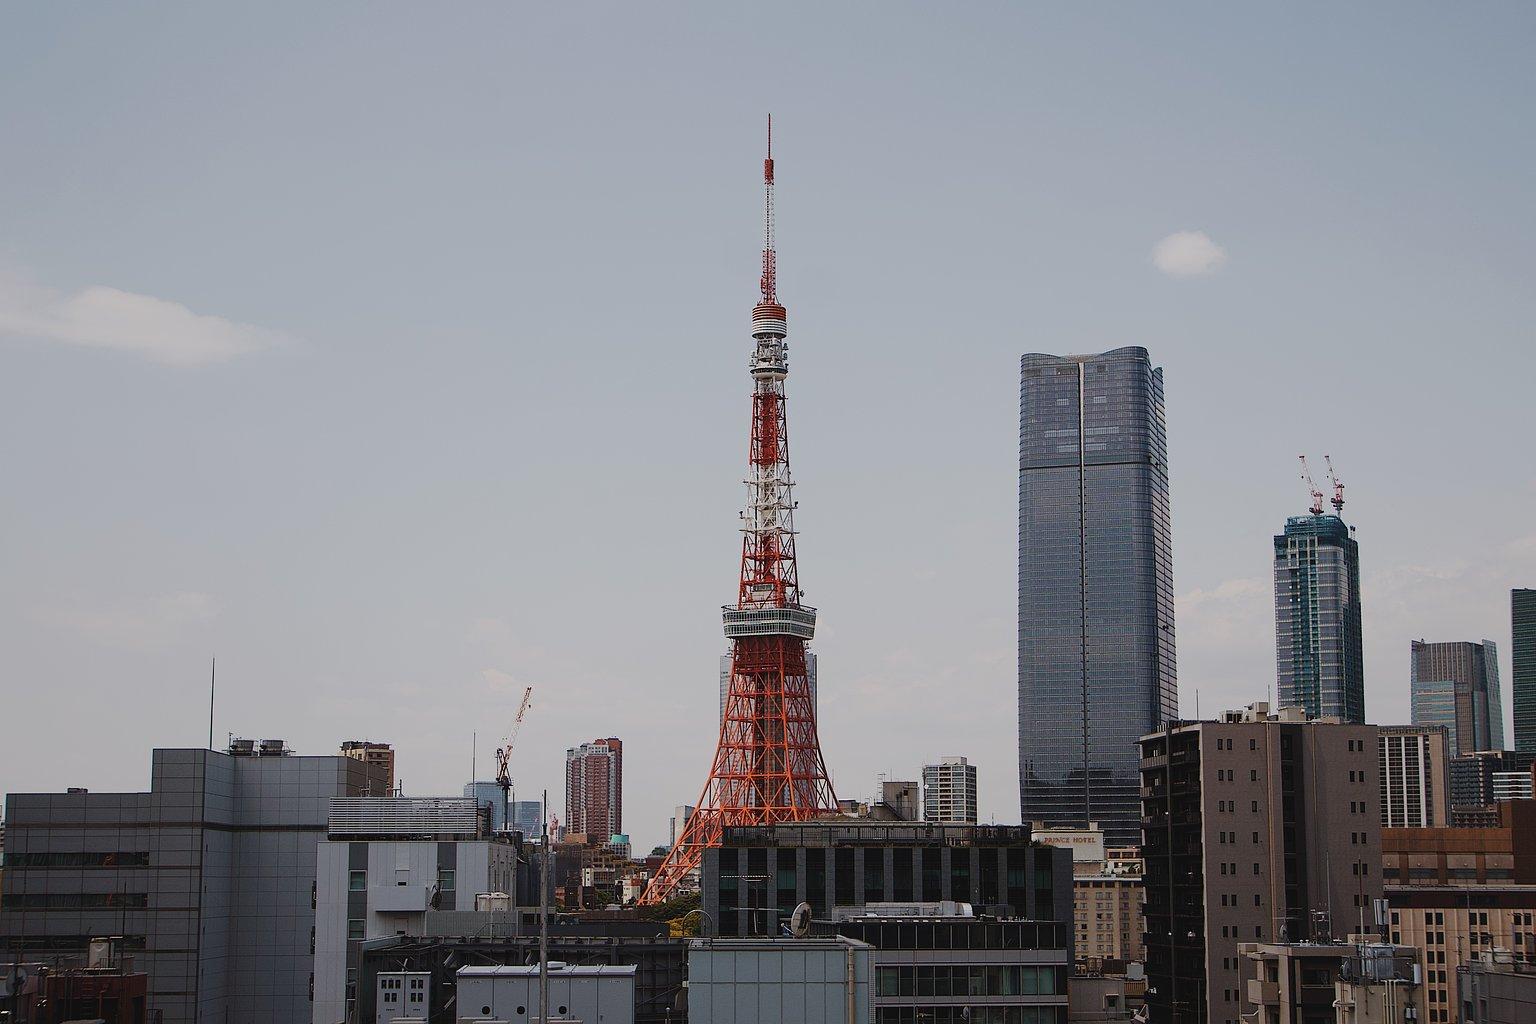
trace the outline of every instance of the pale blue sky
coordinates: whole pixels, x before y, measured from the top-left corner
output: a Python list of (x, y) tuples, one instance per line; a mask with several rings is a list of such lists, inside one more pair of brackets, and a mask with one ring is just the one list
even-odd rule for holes
[[(922, 760), (961, 753), (980, 763), (982, 814), (1016, 821), (1014, 636), (1017, 356), (1144, 344), (1167, 373), (1181, 692), (1186, 713), (1263, 699), (1274, 678), (1269, 537), (1306, 504), (1295, 455), (1332, 453), (1345, 476), (1364, 566), (1368, 713), (1379, 722), (1406, 720), (1409, 639), (1495, 639), (1508, 662), (1508, 588), (1536, 585), (1536, 337), (1536, 151), (1531, 124), (1536, 11), (1527, 5), (1061, 5), (796, 5), (549, 10), (545, 5), (10, 5), (0, 28), (0, 790), (144, 787), (150, 746), (203, 743), (208, 656), (221, 659), (218, 735), (281, 736), (308, 753), (357, 735), (394, 741), (407, 793), (453, 793), (469, 774), (471, 730), (488, 752), (529, 681), (538, 689), (513, 767), (525, 796), (547, 784), (558, 810), (564, 747), (609, 733), (626, 740), (626, 823), (638, 846), (662, 840), (671, 806), (696, 799), (713, 746), (720, 604), (733, 594), (747, 425), (747, 315), (756, 291), (762, 115), (776, 114), (782, 294), (791, 318), (791, 422), (806, 596), (821, 609), (822, 739), (840, 796), (867, 796), (879, 771), (914, 778)], [(1227, 256), (1210, 274), (1170, 277), (1151, 263), (1159, 239), (1203, 231)]]

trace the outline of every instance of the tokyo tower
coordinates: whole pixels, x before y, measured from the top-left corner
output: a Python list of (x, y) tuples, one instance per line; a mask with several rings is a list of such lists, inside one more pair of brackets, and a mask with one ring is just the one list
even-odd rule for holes
[(753, 353), (748, 366), (753, 381), (749, 465), (738, 595), (735, 605), (723, 608), (724, 631), (732, 646), (731, 676), (715, 754), (707, 782), (683, 833), (638, 901), (643, 904), (663, 903), (700, 864), (704, 849), (719, 845), (725, 827), (798, 821), (838, 812), (837, 803), (821, 753), (807, 670), (806, 642), (814, 636), (816, 609), (802, 604), (795, 551), (794, 508), (788, 454), (785, 385), (787, 373), (787, 315), (776, 294), (776, 256), (774, 238), (774, 162), (771, 156), (771, 116), (765, 170), (765, 245), (762, 258), (761, 299), (751, 311)]

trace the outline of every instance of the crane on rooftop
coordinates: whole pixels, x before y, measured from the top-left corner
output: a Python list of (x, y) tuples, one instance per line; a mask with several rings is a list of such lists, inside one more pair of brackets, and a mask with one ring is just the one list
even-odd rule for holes
[(526, 687), (518, 711), (502, 745), (497, 748), (495, 754), (497, 765), (496, 781), (503, 793), (503, 828), (510, 828), (511, 824), (510, 800), (512, 784), (509, 768), (510, 755), (525, 716), (531, 705), (532, 685)]
[(1308, 465), (1305, 454), (1299, 456), (1301, 464), (1301, 472), (1302, 478), (1310, 493), (1311, 499), (1309, 510), (1312, 515), (1319, 516), (1323, 514), (1324, 493), (1316, 486)]
[(1330, 502), (1336, 514), (1340, 514), (1344, 503), (1344, 485), (1339, 479), (1331, 463), (1331, 456), (1325, 454), (1325, 462), (1330, 482), (1333, 489), (1333, 495)]

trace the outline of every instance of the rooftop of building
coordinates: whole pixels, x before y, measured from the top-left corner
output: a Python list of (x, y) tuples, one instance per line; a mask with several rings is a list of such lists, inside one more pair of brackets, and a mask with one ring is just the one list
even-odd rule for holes
[(960, 845), (1017, 845), (1031, 843), (1032, 831), (1027, 825), (970, 825), (896, 821), (886, 822), (836, 817), (805, 822), (758, 826), (732, 826), (724, 830), (721, 846), (740, 847), (814, 847), (838, 845), (875, 845), (904, 844), (945, 846)]
[[(637, 965), (575, 965), (551, 960), (548, 964), (548, 976), (562, 978), (603, 977), (634, 977), (638, 969)], [(492, 977), (539, 977), (540, 965), (528, 965), (470, 965), (459, 968), (456, 973), (459, 978)]]

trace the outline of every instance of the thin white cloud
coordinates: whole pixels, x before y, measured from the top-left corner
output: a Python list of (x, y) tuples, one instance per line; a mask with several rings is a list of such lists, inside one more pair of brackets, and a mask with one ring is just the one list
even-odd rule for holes
[(296, 340), (281, 332), (195, 312), (176, 302), (104, 286), (91, 286), (70, 294), (0, 276), (0, 336), (33, 338), (118, 351), (172, 366), (199, 366), (288, 345)]
[(90, 642), (110, 647), (144, 650), (165, 646), (179, 640), (190, 630), (210, 621), (218, 615), (217, 603), (212, 596), (202, 592), (181, 591), (105, 608), (66, 608), (43, 611), (41, 618), (47, 623), (77, 633)]
[(1227, 257), (1226, 250), (1202, 231), (1182, 231), (1168, 235), (1157, 243), (1152, 252), (1151, 260), (1156, 268), (1169, 276), (1180, 277), (1202, 276), (1212, 273), (1226, 262)]

